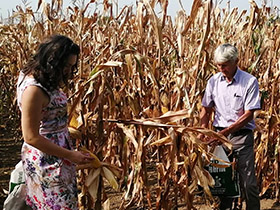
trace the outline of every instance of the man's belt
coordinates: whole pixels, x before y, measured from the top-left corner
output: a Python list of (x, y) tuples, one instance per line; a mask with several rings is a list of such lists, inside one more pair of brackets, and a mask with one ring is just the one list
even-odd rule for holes
[[(237, 136), (246, 135), (252, 132), (252, 130), (250, 129), (241, 129), (231, 134), (233, 136)], [(226, 127), (214, 127), (216, 131), (220, 131), (226, 129)]]

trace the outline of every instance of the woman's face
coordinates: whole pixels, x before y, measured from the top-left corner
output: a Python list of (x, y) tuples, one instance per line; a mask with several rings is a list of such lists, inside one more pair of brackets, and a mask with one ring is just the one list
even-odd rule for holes
[(67, 78), (69, 78), (70, 77), (77, 62), (78, 56), (73, 54), (69, 56), (68, 61), (67, 61), (65, 66), (63, 70), (63, 76)]

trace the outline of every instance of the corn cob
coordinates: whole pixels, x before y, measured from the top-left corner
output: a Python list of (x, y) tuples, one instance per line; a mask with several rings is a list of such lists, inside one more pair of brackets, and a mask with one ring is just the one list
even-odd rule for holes
[(95, 154), (94, 154), (90, 151), (84, 147), (82, 147), (81, 146), (80, 151), (90, 154), (90, 156), (94, 158), (91, 163), (93, 168), (98, 168), (102, 166), (101, 162)]

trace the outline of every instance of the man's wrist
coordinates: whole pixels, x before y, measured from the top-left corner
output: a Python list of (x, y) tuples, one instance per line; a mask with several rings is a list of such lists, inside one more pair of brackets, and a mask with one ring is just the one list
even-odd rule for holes
[(231, 129), (226, 128), (220, 131), (220, 133), (224, 135), (226, 137), (231, 133), (230, 130)]

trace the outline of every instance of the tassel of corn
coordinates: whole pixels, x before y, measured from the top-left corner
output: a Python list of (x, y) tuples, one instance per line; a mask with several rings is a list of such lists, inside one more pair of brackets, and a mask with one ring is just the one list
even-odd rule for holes
[(91, 165), (92, 163), (92, 167), (97, 168), (101, 167), (102, 166), (101, 162), (96, 155), (95, 155), (90, 151), (84, 147), (82, 147), (81, 146), (80, 151), (90, 154), (90, 156), (94, 158), (94, 160), (93, 158)]
[(113, 189), (117, 190), (118, 188), (118, 184), (114, 176), (114, 175), (107, 167), (103, 166), (102, 168), (104, 175), (104, 176), (109, 182), (113, 188)]

